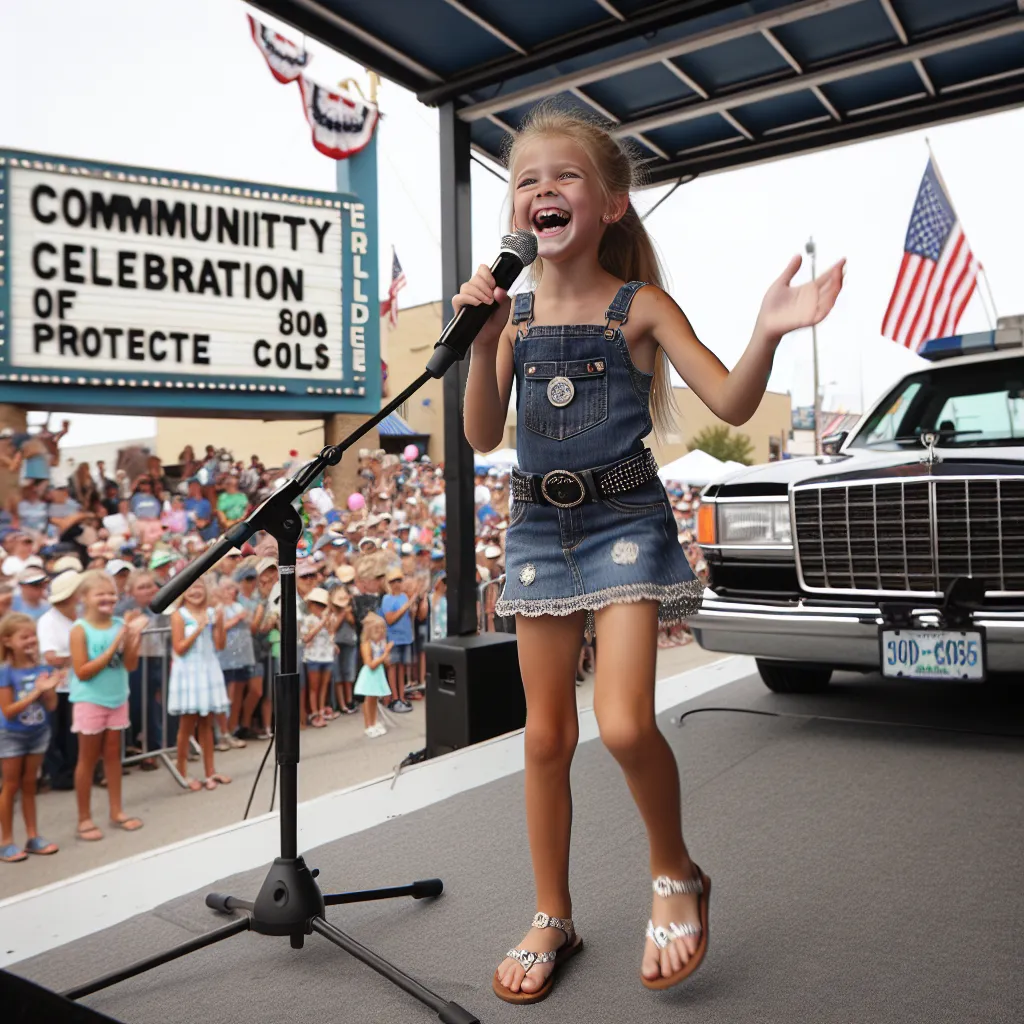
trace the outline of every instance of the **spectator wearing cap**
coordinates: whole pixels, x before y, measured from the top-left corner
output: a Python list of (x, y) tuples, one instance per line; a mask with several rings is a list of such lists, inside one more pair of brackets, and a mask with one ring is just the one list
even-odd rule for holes
[(148, 561), (148, 568), (160, 588), (171, 578), (171, 572), (175, 559), (173, 553), (166, 549), (154, 550)]
[(356, 577), (356, 570), (351, 564), (342, 564), (336, 568), (334, 573), (337, 584), (330, 597), (335, 626), (334, 641), (336, 651), (335, 666), (335, 696), (340, 711), (345, 714), (355, 714), (358, 709), (353, 697), (353, 689), (359, 666), (359, 639), (356, 629), (351, 589)]
[[(270, 620), (267, 603), (258, 586), (260, 563), (250, 560), (240, 565), (233, 576), (239, 587), (238, 601), (247, 610), (253, 649), (253, 660), (250, 676), (241, 709), (240, 719), (236, 735), (241, 739), (269, 739), (272, 735), (270, 731), (271, 703), (265, 697), (269, 688), (267, 665), (270, 653), (267, 638)], [(265, 717), (260, 728), (254, 727), (254, 719), (258, 711)], [(271, 568), (277, 569), (271, 561)]]
[(114, 614), (122, 617), (127, 611), (135, 606), (134, 600), (128, 590), (128, 580), (133, 567), (131, 563), (119, 558), (109, 560), (105, 568), (107, 573), (113, 577), (117, 593)]
[(147, 475), (142, 475), (136, 481), (130, 503), (130, 510), (136, 516), (137, 520), (154, 520), (158, 522), (162, 509), (160, 501), (153, 492), (153, 480)]
[(392, 695), (391, 701), (387, 705), (393, 712), (407, 712), (412, 710), (412, 706), (405, 698), (406, 667), (412, 664), (414, 632), (412, 620), (413, 598), (403, 590), (404, 575), (400, 567), (394, 566), (386, 571), (387, 592), (383, 596), (379, 611), (387, 625), (387, 640), (394, 645), (389, 655), (387, 672)]
[(211, 504), (203, 494), (202, 485), (199, 479), (193, 476), (188, 481), (188, 493), (184, 504), (187, 516), (191, 524), (198, 532), (202, 539), (208, 541), (214, 539), (219, 533), (219, 524), (214, 516)]
[(51, 607), (38, 619), (37, 628), (40, 657), (45, 664), (63, 676), (57, 687), (57, 705), (51, 718), (51, 740), (43, 761), (43, 776), (54, 790), (72, 790), (74, 786), (74, 771), (77, 758), (77, 738), (71, 730), (72, 719), (67, 672), (71, 665), (70, 650), (71, 629), (77, 616), (78, 601), (77, 592), (80, 581), (80, 573), (72, 569), (59, 573), (52, 581), (50, 588)]
[(83, 564), (80, 558), (75, 555), (69, 554), (57, 558), (53, 564), (52, 568), (52, 572), (55, 576), (68, 571), (73, 571), (80, 574), (83, 570)]
[(247, 496), (239, 490), (239, 480), (237, 474), (229, 472), (223, 482), (223, 491), (217, 496), (216, 517), (224, 532), (244, 518), (249, 507), (249, 502)]
[(46, 599), (48, 576), (45, 570), (40, 566), (29, 566), (18, 573), (17, 580), (19, 586), (12, 601), (12, 611), (29, 615), (36, 623), (51, 607)]

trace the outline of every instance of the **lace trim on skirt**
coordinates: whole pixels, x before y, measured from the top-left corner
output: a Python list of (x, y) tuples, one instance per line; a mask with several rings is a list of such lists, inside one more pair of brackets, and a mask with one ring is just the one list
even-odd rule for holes
[(502, 616), (523, 615), (527, 617), (546, 615), (563, 616), (587, 610), (586, 633), (594, 634), (594, 611), (615, 603), (632, 603), (644, 600), (655, 600), (659, 602), (658, 618), (661, 625), (674, 625), (693, 615), (700, 607), (705, 585), (698, 579), (683, 582), (667, 585), (650, 583), (630, 584), (603, 589), (592, 593), (560, 598), (531, 600), (523, 599), (505, 601), (501, 599), (496, 603), (495, 614)]

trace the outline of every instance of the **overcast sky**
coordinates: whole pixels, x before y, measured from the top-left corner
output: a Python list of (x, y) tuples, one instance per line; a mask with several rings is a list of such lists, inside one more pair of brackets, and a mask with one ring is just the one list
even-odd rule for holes
[[(233, 0), (178, 0), (173, 4), (120, 0), (35, 0), (0, 5), (0, 31), (7, 44), (0, 67), (0, 146), (314, 189), (334, 188), (335, 164), (312, 149), (297, 86), (276, 83), (248, 34), (247, 5)], [(699, 179), (677, 190), (647, 221), (665, 261), (673, 292), (703, 340), (730, 367), (747, 342), (764, 289), (813, 234), (821, 270), (842, 255), (849, 260), (846, 284), (835, 311), (818, 332), (826, 408), (860, 409), (861, 380), (868, 402), (920, 360), (879, 335), (879, 327), (898, 270), (907, 223), (927, 157), (924, 131)], [(1024, 313), (1024, 274), (1021, 269), (1024, 234), (1024, 110), (933, 128), (927, 134), (974, 251), (987, 269), (1000, 315)], [(390, 277), (390, 247), (394, 243), (409, 280), (399, 302), (406, 307), (441, 297), (437, 116), (397, 86), (385, 81), (380, 95), (379, 170), (381, 282)], [(490, 262), (503, 229), (504, 184), (473, 164), (474, 260)], [(795, 405), (812, 403), (811, 333), (799, 332), (783, 340), (769, 387), (793, 393)], [(137, 418), (78, 416), (67, 444), (143, 436), (153, 427)], [(327, 85), (362, 71), (359, 67), (311, 40), (310, 76)], [(987, 329), (985, 309), (976, 296), (962, 319), (960, 331)], [(666, 191), (664, 187), (643, 192), (637, 204), (646, 210)]]

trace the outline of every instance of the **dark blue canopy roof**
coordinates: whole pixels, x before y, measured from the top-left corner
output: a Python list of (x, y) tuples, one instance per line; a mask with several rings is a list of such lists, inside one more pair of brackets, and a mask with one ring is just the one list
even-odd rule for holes
[(453, 103), (478, 151), (499, 159), (508, 134), (537, 101), (556, 96), (604, 116), (646, 155), (651, 182), (687, 177), (1024, 104), (1024, 0), (620, 0), (255, 0), (256, 5), (415, 92), (424, 103)]

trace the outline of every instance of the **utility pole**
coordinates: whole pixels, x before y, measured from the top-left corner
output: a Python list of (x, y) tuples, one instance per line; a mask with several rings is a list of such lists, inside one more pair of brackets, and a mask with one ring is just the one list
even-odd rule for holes
[[(814, 422), (815, 455), (821, 455), (821, 400), (819, 382), (819, 364), (816, 325), (811, 325), (813, 354)], [(806, 244), (806, 252), (810, 255), (812, 281), (816, 279), (816, 247), (812, 236)]]

